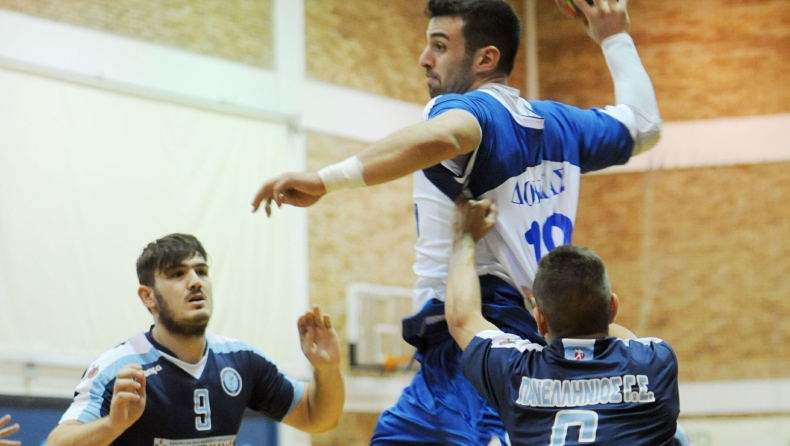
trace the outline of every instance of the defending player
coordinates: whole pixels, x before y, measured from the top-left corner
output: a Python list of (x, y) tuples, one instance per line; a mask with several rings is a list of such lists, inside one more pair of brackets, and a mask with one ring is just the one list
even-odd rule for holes
[(448, 332), (444, 317), (444, 298), (452, 236), (451, 221), (455, 198), (465, 186), (472, 196), (491, 198), (501, 204), (500, 220), (481, 242), (477, 257), (477, 268), (483, 290), (483, 315), (501, 329), (541, 343), (534, 320), (524, 306), (525, 290), (530, 290), (539, 259), (557, 246), (571, 242), (581, 173), (625, 163), (631, 156), (652, 148), (659, 138), (661, 122), (653, 88), (630, 36), (626, 0), (595, 0), (593, 7), (582, 0), (575, 1), (586, 15), (589, 35), (602, 47), (614, 81), (616, 105), (588, 111), (549, 101), (529, 102), (518, 97), (518, 91), (506, 85), (520, 41), (520, 21), (509, 5), (502, 0), (429, 0), (425, 10), (430, 19), (427, 31), (427, 45), (420, 58), (432, 99), (425, 108), (425, 121), (400, 131), (368, 147), (358, 155), (315, 172), (289, 173), (265, 182), (252, 203), (255, 209), (263, 202), (268, 215), (271, 203), (310, 206), (327, 193), (338, 189), (383, 183), (414, 172), (414, 198), (417, 223), (415, 305), (419, 312), (404, 322), (403, 337), (417, 347), (421, 368), (396, 405), (381, 416), (371, 444), (426, 444), (485, 445), (493, 438), (504, 439), (504, 431), (495, 411), (481, 398), (459, 371), (460, 351)]
[(201, 243), (192, 235), (172, 234), (149, 244), (138, 259), (139, 298), (153, 315), (154, 323), (150, 331), (141, 333), (102, 355), (90, 366), (76, 390), (74, 401), (48, 439), (47, 445), (97, 445), (186, 444), (197, 446), (234, 443), (245, 409), (249, 408), (306, 432), (316, 433), (335, 427), (344, 403), (344, 382), (339, 369), (339, 342), (328, 315), (323, 315), (317, 305), (298, 319), (298, 327), (303, 352), (314, 367), (315, 383), (296, 381), (284, 375), (256, 348), (240, 341), (205, 332), (213, 307), (212, 284), (208, 274), (207, 255)]
[(477, 201), (459, 200), (454, 223), (454, 241), (450, 264), (446, 301), (446, 315), (451, 334), (464, 352), (461, 361), (463, 373), (498, 412), (505, 425), (512, 445), (558, 445), (582, 443), (592, 445), (672, 445), (679, 411), (677, 360), (672, 348), (658, 338), (637, 338), (627, 330), (618, 326), (618, 334), (627, 338), (609, 337), (609, 324), (614, 322), (618, 308), (617, 296), (611, 291), (603, 261), (590, 249), (568, 245), (556, 248), (541, 259), (534, 283), (535, 314), (539, 330), (549, 344), (545, 347), (503, 332), (484, 318), (481, 312), (480, 288), (475, 268), (475, 244), (493, 225), (496, 218), (496, 207), (488, 200)]

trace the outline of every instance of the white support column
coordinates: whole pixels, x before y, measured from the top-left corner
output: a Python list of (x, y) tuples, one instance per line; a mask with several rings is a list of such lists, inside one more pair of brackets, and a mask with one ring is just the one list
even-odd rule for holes
[(304, 109), (304, 99), (302, 93), (304, 87), (306, 66), (305, 12), (303, 0), (273, 0), (272, 9), (275, 72), (278, 84), (278, 110), (284, 114), (294, 116), (302, 116)]
[(529, 100), (539, 100), (539, 83), (538, 60), (537, 14), (536, 5), (536, 0), (526, 0), (525, 7), (526, 55), (526, 98)]
[[(304, 0), (274, 0), (272, 13), (274, 36), (275, 74), (277, 81), (277, 108), (283, 114), (290, 117), (288, 145), (289, 153), (288, 168), (292, 170), (304, 170), (306, 166), (306, 143), (301, 121), (304, 114), (305, 103), (303, 94), (305, 85), (306, 58), (305, 41), (305, 13)], [(309, 281), (307, 231), (307, 215), (304, 209), (284, 207), (277, 211), (292, 213), (289, 217), (292, 225), (288, 234), (290, 249), (289, 259), (290, 283), (287, 312), (283, 317), (291, 318), (295, 322), (298, 315), (307, 309), (309, 304)], [(309, 363), (302, 355), (298, 338), (295, 330), (286, 337), (295, 356), (289, 361), (291, 366), (287, 372), (295, 378), (308, 381), (312, 379), (312, 369)], [(308, 446), (311, 444), (311, 436), (280, 423), (279, 440), (280, 445)]]

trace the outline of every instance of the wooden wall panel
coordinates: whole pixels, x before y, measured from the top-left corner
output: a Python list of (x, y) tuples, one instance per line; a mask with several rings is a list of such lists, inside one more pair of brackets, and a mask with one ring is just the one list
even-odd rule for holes
[[(790, 112), (790, 2), (783, 0), (737, 0), (657, 1), (631, 0), (629, 4), (633, 36), (643, 61), (654, 83), (664, 121), (674, 121), (773, 114)], [(539, 54), (541, 97), (566, 102), (584, 107), (602, 106), (613, 102), (612, 84), (600, 49), (588, 37), (578, 22), (558, 14), (552, 1), (539, 2)]]
[(425, 30), (428, 22), (422, 12), (423, 2), (414, 0), (408, 1), (350, 2), (342, 0), (305, 0), (306, 18), (306, 31), (307, 73), (308, 78), (407, 101), (423, 104), (428, 100), (424, 71), (417, 63), (425, 44)]
[[(307, 67), (308, 78), (410, 102), (425, 104), (429, 98), (425, 81), (425, 70), (419, 66), (418, 59), (426, 43), (425, 32), (428, 22), (423, 13), (425, 2), (421, 0), (398, 1), (352, 2), (341, 0), (305, 0), (307, 33), (306, 37)], [(511, 85), (522, 90), (525, 83), (525, 52), (523, 44), (510, 80)], [(511, 3), (518, 14), (523, 18), (524, 0), (512, 0)]]
[(370, 441), (380, 414), (376, 413), (344, 412), (339, 419), (337, 428), (326, 433), (312, 436), (312, 446), (366, 446), (370, 444)]
[(55, 2), (44, 0), (0, 0), (0, 8), (39, 17), (121, 35), (145, 41), (230, 60), (249, 65), (265, 68), (273, 68), (273, 48), (271, 0), (178, 0), (160, 1), (138, 0), (60, 0)]
[(583, 177), (581, 199), (573, 243), (591, 247), (602, 256), (609, 267), (613, 289), (621, 298), (621, 322), (639, 335), (663, 337), (675, 348), (681, 364), (680, 381), (790, 378), (790, 324), (784, 323), (790, 315), (790, 209), (786, 202), (790, 188), (789, 163), (752, 165), (651, 172), (620, 175), (597, 175)]

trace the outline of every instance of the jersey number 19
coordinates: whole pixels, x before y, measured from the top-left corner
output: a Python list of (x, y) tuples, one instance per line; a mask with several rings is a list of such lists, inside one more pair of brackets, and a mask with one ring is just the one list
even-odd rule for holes
[(573, 223), (569, 217), (559, 213), (554, 213), (548, 217), (541, 228), (540, 224), (536, 221), (531, 222), (530, 228), (524, 235), (526, 242), (533, 247), (535, 255), (536, 262), (539, 262), (542, 256), (541, 241), (542, 238), (542, 244), (546, 246), (548, 252), (556, 248), (553, 236), (554, 228), (562, 230), (562, 245), (570, 244), (572, 236), (573, 227)]

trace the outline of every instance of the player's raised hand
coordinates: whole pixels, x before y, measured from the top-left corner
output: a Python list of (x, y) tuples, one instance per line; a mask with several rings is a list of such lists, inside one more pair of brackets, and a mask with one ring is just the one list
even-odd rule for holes
[(573, 0), (577, 7), (582, 11), (586, 18), (585, 25), (587, 32), (593, 40), (600, 45), (603, 40), (613, 35), (623, 32), (629, 33), (630, 29), (630, 19), (627, 12), (627, 6), (628, 0), (594, 0), (594, 4), (591, 6), (584, 0)]
[(454, 213), (453, 228), (454, 234), (457, 239), (467, 234), (471, 235), (475, 243), (479, 240), (495, 225), (498, 212), (496, 204), (489, 199), (477, 200), (471, 200), (462, 196), (456, 200), (456, 212)]
[(271, 203), (273, 202), (279, 207), (283, 204), (287, 204), (299, 207), (307, 207), (312, 205), (328, 192), (317, 172), (298, 172), (296, 173), (285, 173), (278, 177), (266, 181), (257, 193), (252, 202), (253, 212), (257, 211), (261, 203), (264, 203), (267, 216), (271, 216)]
[(145, 408), (146, 400), (146, 378), (141, 366), (137, 364), (130, 364), (120, 369), (117, 373), (111, 402), (109, 418), (112, 426), (119, 426), (126, 430), (140, 418)]
[(21, 441), (5, 440), (2, 439), (5, 438), (19, 431), (20, 427), (17, 423), (7, 427), (3, 427), (11, 420), (11, 416), (7, 414), (0, 418), (0, 446), (21, 446)]
[(338, 368), (340, 360), (340, 352), (339, 341), (337, 333), (333, 327), (330, 316), (322, 313), (318, 305), (314, 305), (313, 310), (307, 312), (298, 319), (298, 326), (302, 349), (306, 357), (311, 363), (316, 370), (325, 370)]

